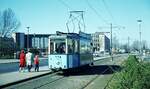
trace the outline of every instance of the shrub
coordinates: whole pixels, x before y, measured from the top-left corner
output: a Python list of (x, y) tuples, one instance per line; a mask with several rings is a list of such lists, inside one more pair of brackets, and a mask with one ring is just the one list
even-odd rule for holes
[(150, 89), (150, 63), (139, 62), (138, 60), (139, 59), (135, 57), (137, 56), (132, 56), (134, 55), (130, 56), (129, 56), (127, 60), (123, 63), (123, 70), (120, 72), (115, 74), (115, 75), (109, 84), (108, 89)]

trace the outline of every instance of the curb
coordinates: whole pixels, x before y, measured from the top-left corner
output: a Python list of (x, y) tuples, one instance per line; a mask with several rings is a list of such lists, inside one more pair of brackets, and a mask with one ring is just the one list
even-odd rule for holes
[(1, 64), (6, 64), (15, 63), (19, 63), (19, 61), (15, 61), (17, 62), (6, 62), (0, 63)]
[[(0, 62), (0, 64), (4, 64), (13, 63), (19, 63), (19, 59), (14, 61), (9, 62)], [(43, 60), (44, 59), (45, 60), (49, 58), (39, 58), (39, 60)], [(5, 60), (4, 58), (3, 60)], [(1, 61), (1, 58), (0, 60)], [(10, 58), (10, 60), (11, 60), (11, 59)]]

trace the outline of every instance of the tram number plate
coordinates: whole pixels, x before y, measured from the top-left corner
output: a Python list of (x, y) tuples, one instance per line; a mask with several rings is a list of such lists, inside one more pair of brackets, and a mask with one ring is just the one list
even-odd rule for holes
[(61, 56), (55, 56), (56, 60), (56, 64), (59, 65), (61, 64)]

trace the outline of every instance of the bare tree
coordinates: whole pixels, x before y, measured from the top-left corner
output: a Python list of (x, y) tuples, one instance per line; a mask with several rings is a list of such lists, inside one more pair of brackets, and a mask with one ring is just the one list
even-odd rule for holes
[(126, 51), (124, 52), (129, 52), (128, 46), (129, 45), (126, 44), (122, 45), (124, 50)]
[(140, 49), (140, 42), (138, 40), (134, 40), (136, 41), (133, 41), (132, 48), (133, 51), (139, 51)]
[(148, 41), (144, 40), (142, 42), (142, 48), (143, 50), (147, 50), (148, 48), (147, 42)]
[(119, 47), (119, 42), (116, 36), (114, 36), (113, 39), (112, 43), (113, 41), (113, 45), (112, 45), (114, 49), (120, 48)]
[[(140, 42), (138, 40), (134, 40), (136, 41), (133, 41), (132, 48), (133, 51), (140, 51)], [(141, 50), (148, 50), (148, 48), (149, 50), (148, 45), (146, 40), (142, 40), (141, 45)]]
[(0, 11), (0, 58), (4, 58), (2, 57), (7, 58), (5, 57), (9, 58), (13, 56), (13, 53), (15, 49), (14, 46), (14, 42), (12, 38), (11, 39), (12, 33), (16, 31), (20, 25), (20, 21), (18, 21), (17, 16), (16, 18), (15, 14), (12, 9), (8, 8), (8, 9), (3, 10), (5, 11)]
[(15, 15), (15, 14), (12, 9), (9, 8), (0, 13), (0, 37), (11, 37), (12, 32), (15, 32), (18, 28), (20, 25), (20, 21), (18, 21), (18, 20)]

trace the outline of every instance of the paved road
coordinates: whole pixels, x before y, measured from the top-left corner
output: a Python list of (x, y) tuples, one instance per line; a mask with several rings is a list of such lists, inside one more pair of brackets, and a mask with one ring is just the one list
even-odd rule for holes
[[(15, 88), (20, 89), (38, 89), (36, 88), (41, 89), (103, 89), (106, 85), (106, 84), (111, 77), (113, 73), (109, 68), (109, 64), (112, 68), (117, 69), (121, 67), (117, 65), (114, 63), (119, 63), (121, 60), (126, 58), (127, 56), (125, 58), (123, 57), (116, 57), (113, 62), (109, 60), (111, 59), (109, 58), (108, 58), (104, 60), (96, 61), (92, 67), (82, 67), (84, 68), (77, 72), (72, 72), (68, 74), (69, 73), (60, 73), (56, 75), (51, 74), (46, 76), (45, 76), (35, 79), (28, 81), (15, 85), (6, 88), (9, 89)], [(96, 81), (92, 81), (92, 80), (96, 78)]]
[[(13, 62), (11, 63), (0, 63), (0, 74), (3, 73), (11, 72), (18, 71), (19, 67), (19, 63), (17, 62)], [(48, 59), (44, 58), (46, 59), (40, 59), (40, 65), (38, 66), (44, 66), (48, 65)]]

